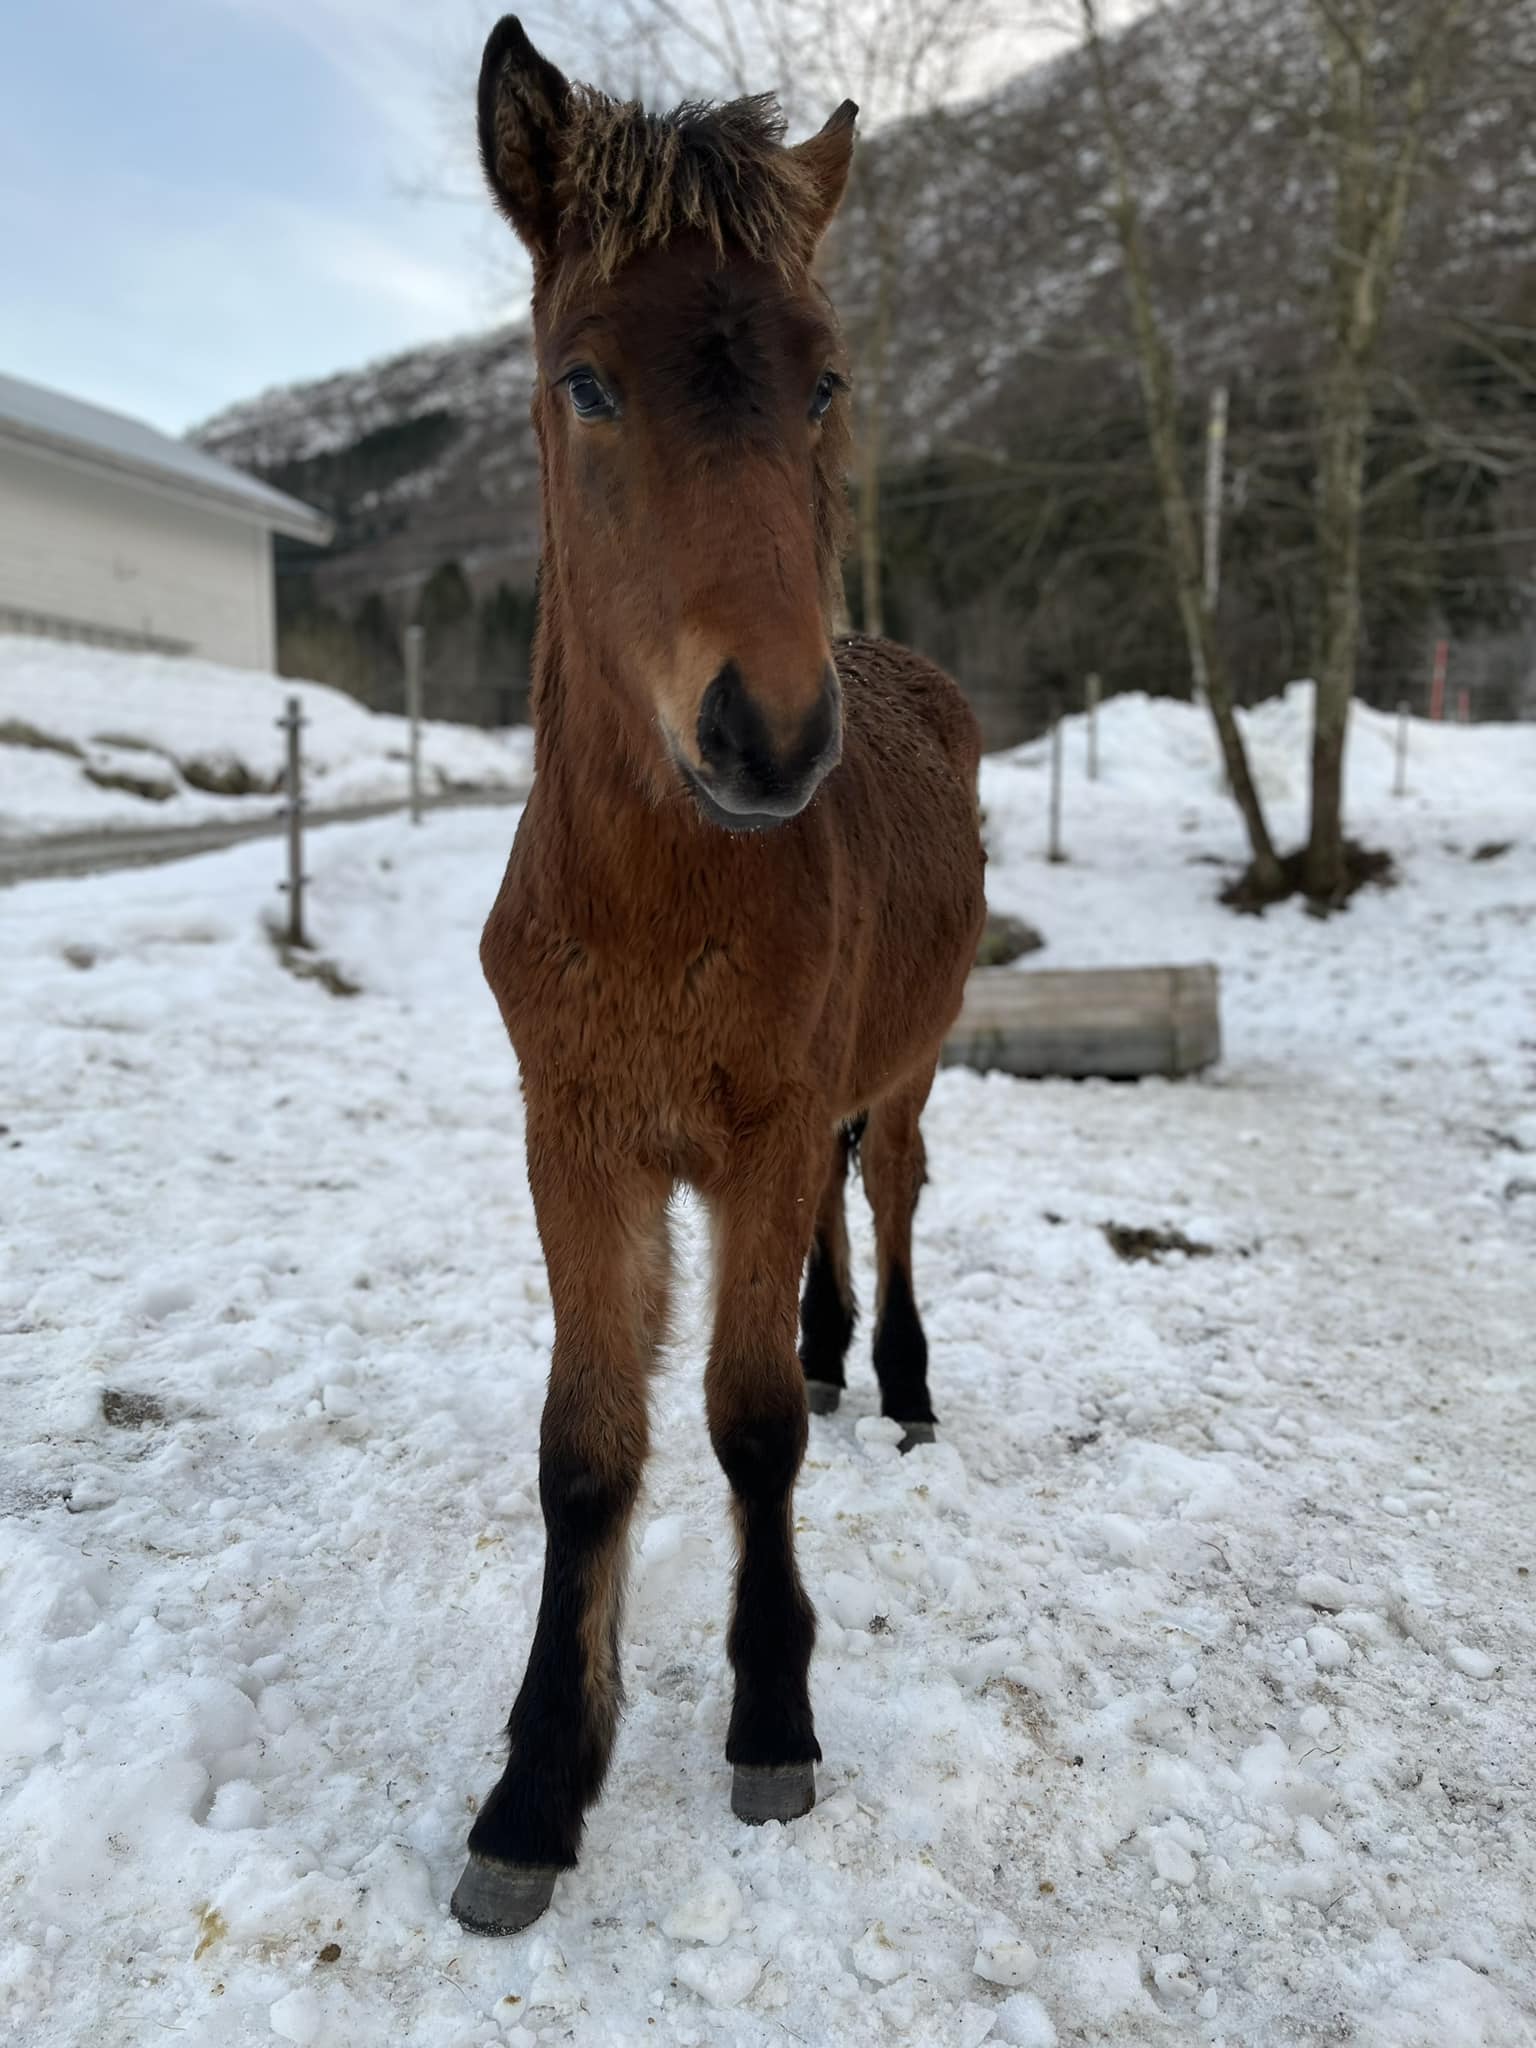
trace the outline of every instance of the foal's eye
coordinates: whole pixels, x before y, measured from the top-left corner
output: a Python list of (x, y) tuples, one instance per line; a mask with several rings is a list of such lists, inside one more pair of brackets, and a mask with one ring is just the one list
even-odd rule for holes
[(594, 373), (586, 369), (576, 369), (563, 378), (574, 411), (582, 420), (594, 420), (614, 417), (616, 406), (610, 394)]
[(825, 372), (817, 382), (810, 409), (810, 416), (813, 421), (818, 421), (824, 417), (830, 407), (841, 380), (833, 372)]

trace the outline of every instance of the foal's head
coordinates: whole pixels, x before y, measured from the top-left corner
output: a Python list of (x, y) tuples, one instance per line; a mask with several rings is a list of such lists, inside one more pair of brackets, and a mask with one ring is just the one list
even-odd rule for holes
[(681, 780), (710, 820), (736, 829), (768, 826), (798, 814), (841, 753), (841, 699), (828, 643), (843, 525), (847, 435), (843, 350), (827, 303), (810, 272), (817, 245), (843, 196), (857, 110), (846, 102), (816, 136), (790, 149), (771, 101), (752, 99), (655, 116), (566, 81), (509, 17), (490, 35), (479, 90), (479, 146), (494, 198), (533, 256), (537, 384), (533, 413), (543, 457), (547, 573), (558, 592), (563, 632), (576, 636), (592, 675), (568, 683), (615, 689), (632, 753), (659, 793)]

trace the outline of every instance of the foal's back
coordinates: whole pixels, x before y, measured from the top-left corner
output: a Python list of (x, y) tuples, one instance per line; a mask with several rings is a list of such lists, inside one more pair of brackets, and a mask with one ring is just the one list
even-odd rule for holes
[(975, 716), (953, 679), (925, 658), (890, 641), (853, 635), (833, 646), (844, 704), (843, 759), (821, 796), (848, 854), (853, 896), (842, 939), (849, 980), (843, 993), (857, 1014), (846, 1072), (837, 1077), (838, 1108), (848, 1116), (864, 1110), (920, 1068), (931, 1069), (958, 1008), (984, 920), (984, 854), (980, 843), (977, 780), (981, 741)]

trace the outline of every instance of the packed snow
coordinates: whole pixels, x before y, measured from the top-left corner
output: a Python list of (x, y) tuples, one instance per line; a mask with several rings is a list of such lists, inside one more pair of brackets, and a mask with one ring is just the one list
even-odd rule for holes
[[(408, 720), (368, 709), (339, 689), (189, 658), (124, 653), (22, 636), (0, 636), (0, 840), (56, 832), (172, 825), (269, 813), (277, 806), (287, 738), (277, 725), (291, 696), (301, 699), (306, 796), (312, 807), (338, 807), (404, 799), (408, 792)], [(499, 734), (426, 719), (421, 728), (422, 783), (429, 793), (455, 788), (524, 788), (531, 772), (532, 734), (521, 728)]]
[[(1244, 920), (1214, 902), (1241, 849), (1204, 725), (1188, 706), (1121, 699), (1101, 714), (1101, 780), (1085, 782), (1081, 727), (1068, 729), (1067, 864), (1045, 863), (1045, 751), (1025, 748), (984, 768), (992, 899), (1043, 929), (1042, 965), (1213, 958), (1222, 971), (1226, 1061), (1198, 1081), (1070, 1085), (942, 1073), (927, 1118), (931, 1172), (916, 1235), (941, 1440), (901, 1457), (878, 1409), (862, 1329), (843, 1413), (816, 1421), (796, 1504), (801, 1563), (822, 1622), (812, 1681), (824, 1756), (815, 1811), (787, 1827), (736, 1824), (724, 1759), (729, 1522), (701, 1416), (706, 1244), (691, 1208), (681, 1233), (691, 1296), (663, 1379), (624, 1639), (629, 1709), (582, 1863), (528, 1934), (496, 1943), (463, 1934), (446, 1905), (529, 1641), (542, 1556), (535, 1439), (552, 1318), (523, 1173), (517, 1077), (474, 953), (511, 830), (504, 810), (327, 829), (311, 842), (316, 938), (361, 992), (345, 999), (286, 971), (263, 926), (277, 905), (271, 847), (3, 895), (0, 1332), (8, 1429), (0, 1466), (1, 2013), (31, 2044), (306, 2043), (306, 2048), (939, 2043), (1524, 2048), (1536, 2038), (1531, 1602), (1536, 1286), (1536, 728), (1413, 728), (1407, 797), (1391, 796), (1391, 722), (1361, 716), (1351, 752), (1354, 827), (1398, 856), (1402, 881), (1322, 923), (1296, 905)], [(1306, 695), (1296, 690), (1247, 726), (1282, 837), (1300, 822)], [(1200, 1251), (1121, 1263), (1106, 1223), (1179, 1231)], [(856, 1204), (861, 1294), (871, 1296), (869, 1228)]]

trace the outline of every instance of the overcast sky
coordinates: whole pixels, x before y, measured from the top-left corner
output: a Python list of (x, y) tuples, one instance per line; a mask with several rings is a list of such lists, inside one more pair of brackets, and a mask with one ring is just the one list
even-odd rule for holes
[(224, 405), (275, 384), (326, 373), (505, 318), (527, 287), (511, 239), (474, 192), (472, 149), (473, 82), (483, 36), (499, 10), (495, 0), (18, 0), (9, 0), (0, 70), (0, 369), (181, 431)]

